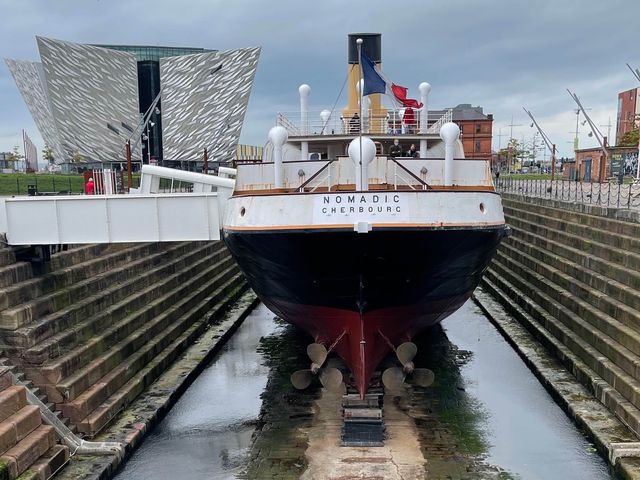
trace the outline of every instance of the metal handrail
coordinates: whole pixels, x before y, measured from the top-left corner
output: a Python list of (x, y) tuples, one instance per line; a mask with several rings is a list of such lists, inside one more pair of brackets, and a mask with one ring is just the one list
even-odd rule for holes
[(412, 172), (404, 166), (398, 162), (395, 158), (391, 157), (388, 158), (391, 160), (414, 179), (418, 181), (418, 182), (424, 187), (422, 188), (428, 190), (433, 188), (423, 180), (417, 176)]
[(303, 192), (305, 187), (312, 181), (321, 173), (326, 169), (334, 162), (337, 160), (335, 159), (331, 159), (333, 160), (328, 160), (326, 164), (298, 187), (297, 188), (299, 192)]
[[(331, 184), (330, 186), (331, 181), (331, 177), (330, 172), (331, 172), (330, 168), (326, 170), (326, 176), (320, 180), (323, 180), (321, 181), (327, 180), (327, 188), (330, 192)], [(316, 189), (320, 186), (321, 182), (318, 182), (318, 184), (314, 186), (314, 187), (310, 189), (310, 192), (315, 192)]]
[(427, 133), (439, 133), (440, 129), (444, 124), (452, 121), (452, 113), (453, 113), (452, 109), (448, 109), (442, 117), (437, 121), (432, 126), (428, 128)]
[(289, 133), (295, 135), (299, 135), (300, 133), (298, 126), (297, 126), (282, 113), (278, 111), (276, 119), (276, 123), (278, 126), (282, 126), (286, 128)]
[(72, 456), (76, 454), (89, 455), (115, 455), (120, 459), (124, 458), (126, 446), (122, 443), (118, 442), (95, 442), (87, 441), (79, 437), (64, 423), (25, 385), (13, 371), (7, 370), (13, 384), (25, 387), (26, 391), (27, 401), (31, 404), (37, 406), (40, 410), (42, 420), (49, 425), (52, 426), (65, 445), (69, 447)]
[(397, 180), (398, 178), (404, 182), (410, 189), (415, 190), (417, 189), (399, 173), (398, 172), (396, 167), (394, 174), (395, 177), (394, 182), (394, 189), (397, 190), (397, 186), (398, 186)]

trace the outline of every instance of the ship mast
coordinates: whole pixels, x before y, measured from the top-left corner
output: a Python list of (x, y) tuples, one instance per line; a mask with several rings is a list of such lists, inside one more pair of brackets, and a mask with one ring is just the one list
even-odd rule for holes
[[(359, 132), (359, 164), (361, 183), (362, 185), (362, 134), (363, 120), (362, 111), (363, 95), (364, 85), (362, 63), (362, 49), (363, 39), (358, 37), (356, 41), (358, 53), (358, 60), (360, 73), (359, 88)], [(368, 187), (368, 178), (365, 179)]]

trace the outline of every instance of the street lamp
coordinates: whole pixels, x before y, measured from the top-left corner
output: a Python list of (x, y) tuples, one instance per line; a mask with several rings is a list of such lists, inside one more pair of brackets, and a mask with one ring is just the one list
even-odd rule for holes
[(143, 140), (147, 142), (147, 156), (148, 164), (150, 164), (150, 137), (149, 126), (154, 127), (156, 123), (152, 122), (150, 122), (147, 124), (145, 136), (144, 134), (143, 136)]

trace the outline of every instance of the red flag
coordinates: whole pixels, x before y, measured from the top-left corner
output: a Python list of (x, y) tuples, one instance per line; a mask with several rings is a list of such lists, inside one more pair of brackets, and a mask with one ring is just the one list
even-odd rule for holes
[(423, 104), (414, 99), (406, 99), (407, 95), (408, 89), (405, 87), (397, 85), (392, 83), (391, 88), (393, 94), (397, 101), (405, 107), (416, 108), (418, 109), (423, 107)]

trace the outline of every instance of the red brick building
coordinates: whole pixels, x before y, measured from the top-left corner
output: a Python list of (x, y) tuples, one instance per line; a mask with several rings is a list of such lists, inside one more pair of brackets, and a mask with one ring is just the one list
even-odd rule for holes
[[(452, 109), (452, 121), (460, 127), (461, 134), (460, 139), (462, 141), (465, 155), (466, 158), (484, 158), (489, 159), (492, 155), (492, 134), (493, 114), (483, 114), (483, 107), (466, 104), (460, 104)], [(437, 113), (443, 115), (446, 111), (439, 111)], [(437, 112), (430, 112), (430, 116)]]
[(473, 107), (469, 104), (461, 104), (453, 109), (452, 121), (460, 127), (461, 133), (461, 137), (466, 158), (490, 158), (492, 153), (492, 136), (493, 114), (484, 114), (482, 106)]
[(578, 180), (598, 182), (602, 173), (603, 182), (612, 176), (612, 161), (617, 161), (621, 163), (626, 174), (634, 174), (637, 165), (638, 151), (637, 147), (609, 147), (610, 158), (608, 162), (604, 164), (604, 155), (601, 149), (597, 148), (582, 149), (575, 151), (575, 166), (573, 169), (569, 168), (565, 168), (563, 172), (563, 178), (574, 179), (577, 171)]
[(634, 122), (636, 115), (640, 114), (640, 88), (635, 88), (630, 90), (625, 91), (618, 94), (618, 98), (617, 119), (616, 124), (617, 128), (616, 133), (616, 145), (619, 144), (624, 134), (634, 129)]

